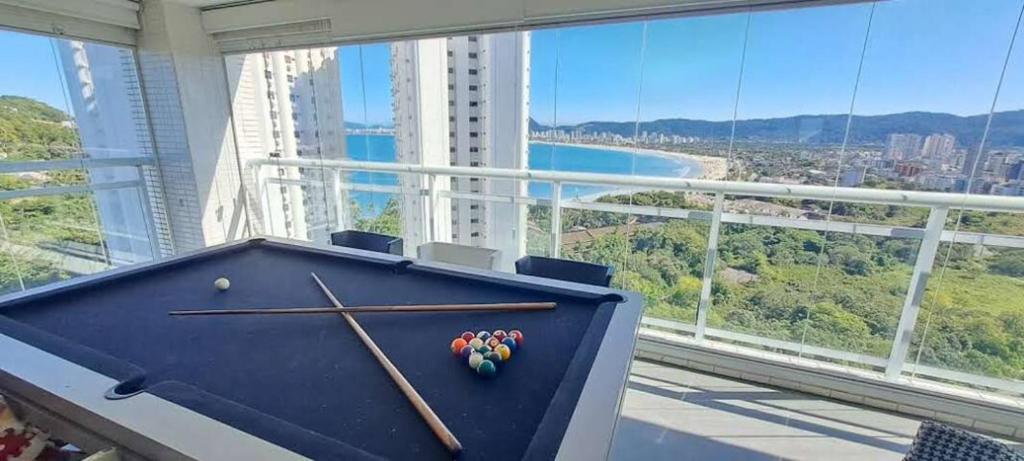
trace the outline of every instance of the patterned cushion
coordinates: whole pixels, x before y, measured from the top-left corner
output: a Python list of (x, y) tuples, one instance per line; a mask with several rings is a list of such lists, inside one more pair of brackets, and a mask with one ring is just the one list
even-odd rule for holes
[(923, 421), (920, 427), (910, 450), (904, 457), (904, 461), (1024, 461), (1024, 456), (1005, 445), (989, 438), (932, 421)]

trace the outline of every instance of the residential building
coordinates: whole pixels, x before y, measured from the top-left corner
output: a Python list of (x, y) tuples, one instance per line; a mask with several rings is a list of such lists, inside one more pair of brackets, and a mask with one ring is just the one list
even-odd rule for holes
[(911, 160), (918, 156), (921, 150), (921, 136), (916, 134), (895, 133), (889, 135), (885, 151), (885, 158), (893, 160)]
[(925, 138), (923, 146), (921, 149), (921, 156), (929, 159), (936, 158), (943, 158), (952, 154), (955, 148), (956, 140), (955, 136), (948, 134), (933, 134)]
[[(60, 40), (56, 44), (62, 70), (68, 86), (68, 95), (84, 158), (94, 159), (153, 156), (153, 150), (140, 86), (131, 50), (82, 41)], [(172, 246), (166, 232), (167, 220), (159, 194), (143, 198), (133, 189), (123, 188), (97, 191), (93, 194), (100, 231), (105, 238), (106, 256), (117, 263), (131, 263), (149, 260), (172, 252)], [(160, 183), (155, 169), (96, 168), (89, 171), (89, 182), (96, 184), (142, 179), (151, 183)]]
[[(476, 167), (523, 169), (527, 167), (528, 141), (530, 33), (516, 32), (446, 38), (442, 46), (437, 39), (402, 42), (392, 45), (392, 84), (394, 91), (397, 160), (401, 162)], [(448, 203), (451, 215), (450, 225), (433, 224), (443, 235), (438, 237), (455, 243), (500, 249), (505, 257), (504, 265), (509, 268), (513, 259), (525, 252), (525, 206), (453, 197)], [(525, 196), (525, 184), (520, 181), (505, 181), (467, 177), (449, 179), (451, 192), (511, 196)], [(422, 145), (418, 140), (419, 129), (445, 121), (448, 138), (445, 145), (448, 155), (446, 159), (432, 158), (429, 149), (438, 150), (438, 144)], [(443, 100), (418, 94), (426, 88), (446, 87)], [(432, 71), (441, 65), (443, 72)]]
[[(340, 82), (340, 70), (336, 46), (227, 56), (225, 60), (230, 86), (239, 160), (243, 164), (249, 159), (265, 158), (331, 160), (346, 158), (346, 150)], [(278, 181), (266, 186), (264, 203), (249, 201), (253, 222), (260, 222), (270, 233), (326, 243), (331, 231), (345, 227), (346, 195), (336, 196), (320, 184), (332, 182), (335, 178), (324, 178), (322, 170), (315, 168), (278, 167), (270, 176)]]

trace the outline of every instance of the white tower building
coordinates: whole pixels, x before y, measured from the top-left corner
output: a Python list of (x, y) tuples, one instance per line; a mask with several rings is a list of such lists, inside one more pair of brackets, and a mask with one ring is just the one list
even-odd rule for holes
[[(396, 141), (399, 162), (524, 169), (528, 166), (528, 141), (530, 36), (528, 32), (514, 32), (405, 42), (393, 45), (393, 86), (395, 90)], [(458, 198), (449, 201), (451, 216), (449, 227), (436, 226), (434, 239), (442, 241), (500, 249), (504, 257), (503, 266), (510, 268), (515, 258), (525, 253), (526, 210), (523, 205)], [(452, 191), (510, 196), (525, 196), (526, 184), (521, 181), (500, 181), (477, 178), (452, 178), (449, 185)], [(410, 122), (436, 133), (447, 134), (447, 142), (422, 143), (417, 141), (412, 130), (405, 129)], [(439, 86), (442, 97), (410, 98), (411, 88), (432, 89)]]
[[(123, 48), (71, 40), (56, 40), (69, 97), (85, 157), (93, 159), (151, 156), (153, 152), (140, 86), (131, 50)], [(90, 183), (97, 184), (141, 179), (152, 193), (142, 194), (134, 187), (93, 192), (100, 225), (109, 257), (113, 263), (129, 263), (149, 260), (172, 251), (166, 228), (166, 218), (158, 192), (160, 182), (155, 169), (109, 168), (96, 168), (89, 171)]]
[[(231, 94), (239, 160), (243, 165), (250, 159), (265, 158), (342, 159), (346, 157), (346, 148), (341, 98), (339, 61), (336, 47), (303, 49), (228, 56), (225, 60)], [(266, 190), (257, 190), (255, 183), (248, 184), (250, 217), (265, 233), (328, 243), (330, 232), (346, 227), (346, 197), (337, 195), (326, 186), (335, 178), (324, 178), (322, 169), (279, 167), (262, 170)]]

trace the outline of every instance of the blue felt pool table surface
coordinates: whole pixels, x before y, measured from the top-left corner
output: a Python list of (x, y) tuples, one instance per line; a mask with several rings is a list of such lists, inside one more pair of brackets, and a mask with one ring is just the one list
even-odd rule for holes
[[(124, 382), (121, 391), (144, 390), (313, 459), (451, 459), (447, 451), (340, 315), (171, 317), (168, 310), (246, 307), (313, 307), (330, 305), (309, 274), (315, 271), (345, 305), (556, 301), (553, 311), (518, 312), (359, 314), (357, 320), (465, 447), (460, 459), (547, 459), (555, 456), (613, 313), (624, 298), (614, 290), (572, 291), (520, 279), (504, 279), (450, 271), (390, 256), (374, 256), (357, 252), (343, 253), (254, 239), (249, 243), (141, 271), (0, 304), (0, 332)], [(461, 331), (520, 329), (525, 343), (501, 369), (495, 379), (483, 379), (450, 353), (449, 344)], [(216, 291), (212, 281), (221, 276), (231, 279), (230, 290)]]

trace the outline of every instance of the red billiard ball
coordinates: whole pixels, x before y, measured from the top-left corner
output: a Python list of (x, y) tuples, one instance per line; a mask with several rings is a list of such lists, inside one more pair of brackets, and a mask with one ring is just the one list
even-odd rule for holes
[(468, 343), (470, 341), (475, 337), (475, 333), (468, 331), (466, 331), (459, 336)]
[(498, 329), (500, 330), (495, 330), (492, 334), (493, 337), (498, 339), (500, 342), (508, 336), (506, 332), (503, 330)]
[(508, 332), (509, 337), (512, 337), (515, 341), (517, 346), (521, 346), (523, 342), (523, 335), (521, 331), (517, 330), (512, 330)]

